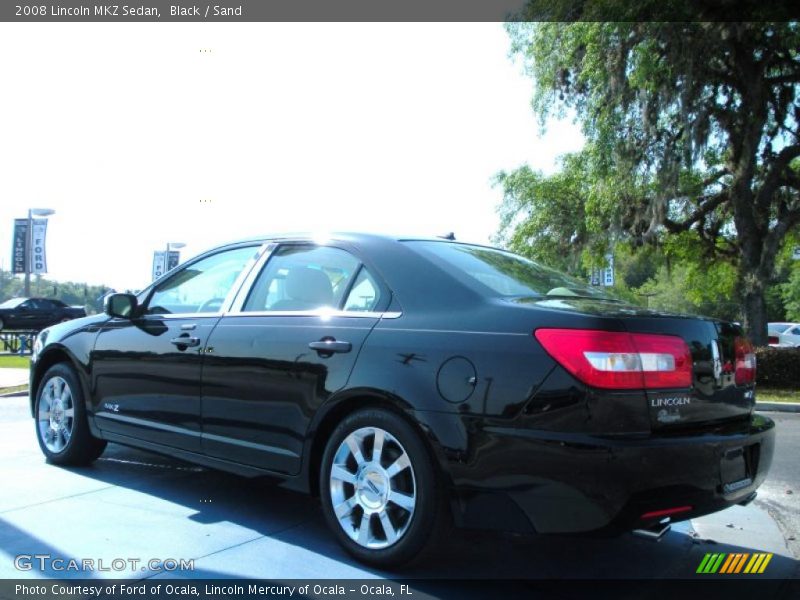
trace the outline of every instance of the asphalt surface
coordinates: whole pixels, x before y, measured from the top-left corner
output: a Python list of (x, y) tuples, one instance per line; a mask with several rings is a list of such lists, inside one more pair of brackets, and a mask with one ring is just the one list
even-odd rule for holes
[[(796, 536), (798, 511), (796, 496), (785, 491), (798, 489), (797, 448), (800, 423), (795, 415), (777, 415), (780, 442), (773, 472), (759, 502), (677, 525), (658, 543), (627, 534), (617, 538), (545, 537), (516, 538), (498, 534), (457, 531), (429, 560), (399, 573), (387, 573), (364, 567), (342, 551), (325, 526), (317, 501), (264, 483), (193, 466), (177, 461), (111, 444), (94, 466), (75, 470), (45, 464), (36, 442), (26, 397), (0, 399), (0, 472), (3, 478), (0, 500), (0, 578), (154, 578), (173, 577), (192, 578), (337, 579), (392, 578), (672, 578), (703, 577), (694, 573), (707, 552), (775, 552), (762, 578), (799, 578), (800, 564), (787, 548), (780, 527), (788, 536)], [(50, 563), (24, 571), (15, 567), (15, 557), (25, 554), (48, 554), (52, 557), (101, 560), (108, 566), (114, 558), (141, 559), (146, 564), (126, 565), (122, 571), (96, 572), (58, 571)], [(166, 573), (147, 563), (151, 559), (194, 559), (194, 569)]]
[(768, 413), (775, 420), (778, 432), (775, 453), (768, 480), (761, 486), (755, 505), (765, 510), (772, 516), (784, 535), (787, 545), (794, 557), (800, 559), (800, 413)]

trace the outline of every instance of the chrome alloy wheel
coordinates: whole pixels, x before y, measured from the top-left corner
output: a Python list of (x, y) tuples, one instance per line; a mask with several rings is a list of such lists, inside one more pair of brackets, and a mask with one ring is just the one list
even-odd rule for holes
[(54, 376), (47, 381), (42, 391), (38, 406), (38, 413), (37, 418), (40, 437), (46, 447), (50, 452), (59, 453), (67, 446), (73, 431), (74, 419), (74, 408), (72, 392), (68, 383), (62, 377)]
[(340, 526), (351, 539), (364, 548), (379, 549), (388, 547), (399, 541), (409, 528), (416, 507), (417, 495), (415, 475), (408, 455), (398, 440), (388, 432), (376, 427), (364, 427), (350, 433), (341, 443), (334, 456), (330, 474), (330, 492), (333, 509)]

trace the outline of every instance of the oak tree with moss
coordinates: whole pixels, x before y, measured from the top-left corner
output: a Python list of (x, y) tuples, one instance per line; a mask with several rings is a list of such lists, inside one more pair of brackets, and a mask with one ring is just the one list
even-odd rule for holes
[(535, 84), (532, 106), (542, 120), (572, 114), (580, 121), (587, 139), (586, 160), (591, 169), (590, 182), (594, 187), (592, 210), (610, 220), (608, 225), (641, 242), (663, 240), (665, 236), (694, 236), (706, 260), (726, 260), (737, 267), (737, 289), (744, 307), (745, 326), (756, 344), (767, 344), (765, 291), (786, 235), (800, 224), (800, 33), (797, 22), (763, 23), (556, 22), (540, 23), (509, 23), (513, 52), (521, 57)]

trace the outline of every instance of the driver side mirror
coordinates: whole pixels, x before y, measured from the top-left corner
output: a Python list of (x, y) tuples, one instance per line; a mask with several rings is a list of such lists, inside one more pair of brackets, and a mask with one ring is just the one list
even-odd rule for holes
[(120, 293), (115, 293), (106, 297), (104, 304), (104, 313), (112, 317), (126, 318), (130, 319), (135, 315), (138, 304), (137, 298), (134, 294)]

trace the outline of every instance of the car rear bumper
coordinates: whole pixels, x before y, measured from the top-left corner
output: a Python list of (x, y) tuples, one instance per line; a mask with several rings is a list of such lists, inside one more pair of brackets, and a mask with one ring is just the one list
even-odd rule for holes
[(747, 500), (765, 479), (772, 461), (775, 433), (773, 420), (755, 413), (749, 420), (717, 427), (709, 431), (664, 435), (606, 437), (487, 426), (473, 431), (470, 452), (459, 461), (449, 461), (447, 468), (453, 480), (452, 501), (456, 523), (461, 526), (496, 529), (525, 533), (616, 533), (653, 524), (663, 518), (662, 511), (681, 508), (670, 517), (676, 521), (707, 514)]

